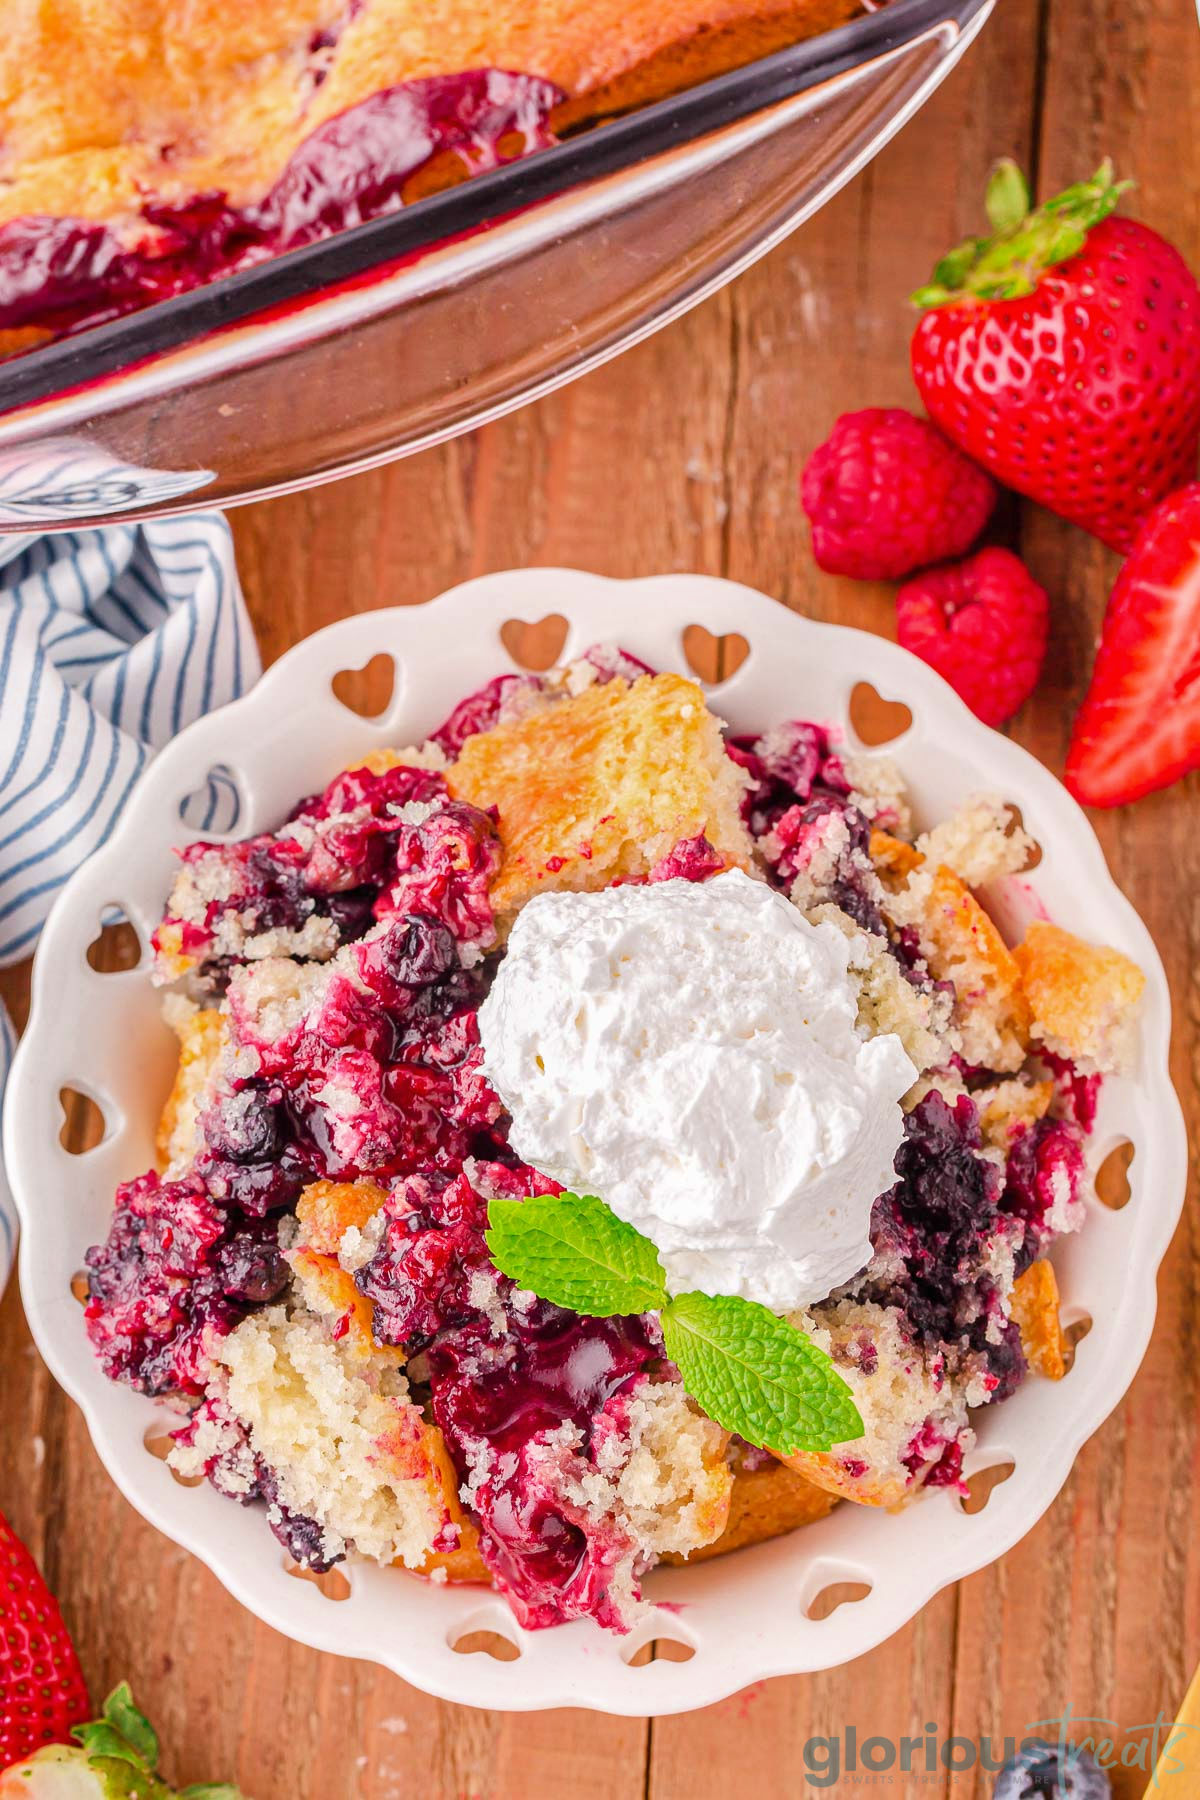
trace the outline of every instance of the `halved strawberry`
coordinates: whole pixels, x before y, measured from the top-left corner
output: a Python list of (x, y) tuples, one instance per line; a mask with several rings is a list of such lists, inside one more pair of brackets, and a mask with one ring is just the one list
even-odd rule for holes
[(107, 1697), (101, 1717), (72, 1729), (76, 1745), (47, 1744), (21, 1762), (0, 1772), (0, 1800), (246, 1800), (239, 1789), (227, 1784), (195, 1784), (178, 1791), (168, 1785), (157, 1771), (159, 1744), (154, 1728), (134, 1704), (128, 1684), (122, 1683)]
[(1193, 482), (1161, 502), (1148, 518), (1109, 598), (1091, 685), (1075, 722), (1064, 778), (1069, 789), (1082, 803), (1106, 807), (1124, 804), (1171, 783), (1200, 764), (1200, 482)]
[(71, 1727), (89, 1717), (90, 1705), (82, 1672), (57, 1604), (26, 1547), (0, 1513), (0, 1769), (45, 1744), (69, 1742)]

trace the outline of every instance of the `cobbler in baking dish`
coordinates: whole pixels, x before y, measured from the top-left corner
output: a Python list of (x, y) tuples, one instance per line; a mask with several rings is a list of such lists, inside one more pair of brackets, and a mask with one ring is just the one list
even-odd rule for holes
[(499, 0), (263, 0), (237, 9), (205, 0), (17, 0), (6, 9), (0, 48), (0, 353), (24, 350), (62, 333), (111, 319), (395, 209), (405, 202), (551, 143), (557, 134), (658, 98), (839, 24), (868, 7), (856, 0)]
[[(960, 1488), (973, 1411), (1067, 1367), (1050, 1246), (1083, 1223), (1097, 1090), (1130, 1056), (1143, 977), (1126, 958), (1039, 919), (1011, 949), (985, 907), (988, 885), (1024, 867), (1031, 841), (1000, 800), (981, 795), (927, 831), (915, 830), (900, 770), (884, 756), (845, 753), (825, 725), (795, 720), (728, 737), (695, 682), (600, 647), (550, 676), (505, 674), (466, 699), (421, 748), (369, 753), (271, 833), (187, 847), (153, 947), (181, 1062), (159, 1134), (158, 1167), (119, 1188), (109, 1238), (88, 1253), (87, 1331), (108, 1375), (180, 1408), (171, 1464), (257, 1507), (295, 1562), (312, 1570), (363, 1557), (442, 1580), (493, 1582), (530, 1627), (586, 1616), (621, 1631), (637, 1616), (640, 1576), (656, 1562), (717, 1554), (820, 1518), (840, 1500), (892, 1507), (931, 1487)], [(824, 1451), (777, 1457), (705, 1416), (667, 1356), (657, 1312), (598, 1318), (553, 1304), (499, 1272), (486, 1239), (490, 1207), (563, 1192), (588, 1158), (599, 1196), (625, 1217), (627, 1191), (671, 1272), (702, 1258), (709, 1291), (766, 1299), (830, 1357), (854, 1398), (863, 1432)], [(794, 1053), (769, 1061), (797, 996), (781, 987), (774, 932), (814, 956), (829, 989), (798, 1008)], [(793, 1192), (761, 1191), (761, 1219), (744, 1213), (746, 1169)], [(684, 1086), (664, 1085), (674, 1034), (688, 1037)], [(744, 1204), (689, 1213), (689, 1194), (705, 1185)], [(587, 1064), (560, 1057), (554, 1033), (579, 1026)], [(708, 973), (695, 967), (715, 925), (727, 936)], [(644, 995), (676, 1011), (660, 1044)], [(637, 1080), (613, 1081), (616, 1054), (642, 1057)], [(790, 1132), (812, 1131), (812, 1153), (789, 1162)], [(678, 1128), (647, 1106), (678, 1092)], [(561, 1083), (535, 1118), (540, 1078)], [(858, 1155), (870, 1134), (879, 1171)]]

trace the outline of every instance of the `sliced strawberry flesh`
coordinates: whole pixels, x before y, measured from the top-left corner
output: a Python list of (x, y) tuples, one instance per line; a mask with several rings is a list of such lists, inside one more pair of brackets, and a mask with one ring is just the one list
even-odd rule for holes
[(1125, 804), (1174, 781), (1200, 764), (1200, 481), (1172, 495), (1151, 514), (1109, 600), (1091, 686), (1076, 721), (1066, 769), (1067, 786), (1077, 798), (1096, 807)]

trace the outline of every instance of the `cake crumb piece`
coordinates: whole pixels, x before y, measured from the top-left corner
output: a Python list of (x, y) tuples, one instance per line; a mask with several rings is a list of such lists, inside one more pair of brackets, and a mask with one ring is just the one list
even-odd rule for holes
[(619, 676), (590, 686), (550, 709), (469, 737), (446, 779), (452, 795), (482, 808), (496, 806), (504, 860), (490, 892), (497, 915), (511, 914), (536, 893), (555, 889), (596, 890), (619, 878), (647, 874), (680, 843), (703, 836), (727, 865), (750, 866), (753, 850), (739, 810), (746, 779), (725, 752), (719, 722), (708, 710), (699, 685), (677, 674), (662, 674), (629, 681)]
[(1032, 921), (1014, 954), (1032, 1013), (1032, 1037), (1050, 1052), (1070, 1060), (1081, 1073), (1116, 1073), (1128, 1068), (1134, 1056), (1136, 1011), (1145, 987), (1145, 975), (1130, 959), (1114, 949), (1090, 944), (1048, 921)]
[(975, 889), (1025, 868), (1036, 846), (1033, 839), (1016, 820), (1014, 809), (994, 794), (974, 794), (945, 820), (916, 838), (916, 848), (932, 866), (945, 865), (969, 888)]
[(1054, 1268), (1048, 1260), (1041, 1259), (1031, 1264), (1014, 1283), (1011, 1302), (1012, 1314), (1018, 1325), (1023, 1351), (1028, 1367), (1050, 1380), (1060, 1380), (1067, 1373), (1067, 1345), (1059, 1314), (1059, 1293)]
[(280, 1502), (292, 1513), (317, 1520), (326, 1540), (370, 1559), (419, 1568), (449, 1515), (438, 1461), (427, 1438), (431, 1430), (408, 1398), (407, 1383), (395, 1355), (379, 1351), (367, 1365), (347, 1355), (314, 1315), (275, 1305), (245, 1319), (221, 1344), (216, 1354), (226, 1373), (227, 1404), (246, 1426), (253, 1449), (274, 1473)]
[(957, 995), (955, 1023), (962, 1037), (961, 1053), (968, 1064), (1004, 1073), (1016, 1072), (1024, 1062), (1029, 1042), (1029, 1008), (1018, 965), (994, 922), (961, 878), (945, 863), (932, 870), (926, 862), (910, 875), (904, 887), (888, 895), (887, 908), (897, 924), (915, 926), (930, 971), (937, 980), (951, 982)]

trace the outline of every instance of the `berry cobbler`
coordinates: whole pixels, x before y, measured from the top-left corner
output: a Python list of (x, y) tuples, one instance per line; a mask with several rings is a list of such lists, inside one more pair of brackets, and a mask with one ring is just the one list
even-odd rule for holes
[(0, 354), (26, 350), (61, 334), (104, 322), (355, 225), (554, 142), (560, 134), (655, 100), (845, 22), (869, 7), (869, 0), (469, 0), (258, 0), (238, 8), (208, 0), (16, 0), (6, 8), (0, 59)]
[[(900, 771), (886, 756), (845, 752), (822, 723), (765, 721), (760, 735), (728, 736), (695, 682), (603, 646), (551, 675), (504, 674), (465, 700), (422, 747), (371, 753), (259, 836), (186, 846), (153, 950), (181, 1060), (158, 1136), (158, 1166), (121, 1186), (107, 1240), (88, 1251), (87, 1332), (108, 1375), (179, 1409), (170, 1464), (261, 1513), (288, 1557), (309, 1571), (364, 1557), (437, 1581), (491, 1582), (529, 1628), (585, 1617), (621, 1632), (638, 1616), (640, 1577), (656, 1563), (717, 1554), (817, 1520), (841, 1501), (891, 1508), (929, 1488), (961, 1489), (974, 1411), (1067, 1368), (1050, 1247), (1083, 1223), (1098, 1088), (1132, 1056), (1143, 976), (1125, 957), (1040, 919), (1010, 948), (987, 909), (988, 887), (1026, 866), (1032, 842), (1002, 801), (982, 794), (930, 829), (916, 830)], [(832, 1361), (861, 1416), (861, 1436), (779, 1457), (705, 1416), (664, 1348), (664, 1312), (595, 1317), (554, 1304), (500, 1272), (488, 1246), (489, 1206), (591, 1192), (661, 1249), (666, 1287), (740, 1296), (784, 1316)]]

